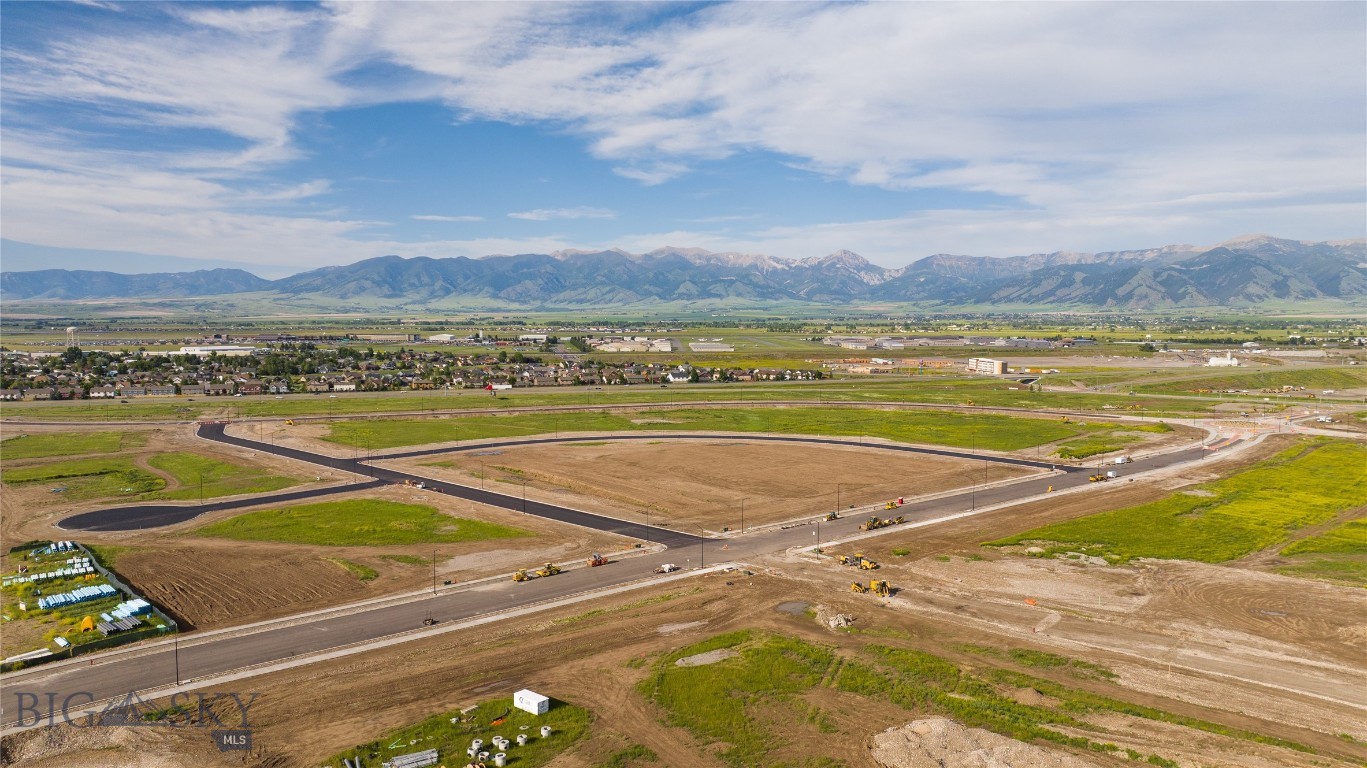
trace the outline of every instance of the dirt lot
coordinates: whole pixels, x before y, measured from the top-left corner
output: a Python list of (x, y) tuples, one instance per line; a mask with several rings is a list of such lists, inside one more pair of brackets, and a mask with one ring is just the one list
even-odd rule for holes
[[(997, 662), (962, 651), (963, 643), (1000, 648), (1038, 648), (1103, 664), (1119, 675), (1118, 682), (1082, 681), (1046, 669), (1025, 672), (1140, 704), (1305, 742), (1321, 754), (1311, 755), (1121, 715), (1092, 715), (1090, 737), (1178, 758), (1180, 764), (1215, 767), (1347, 765), (1331, 756), (1367, 755), (1333, 735), (1343, 731), (1367, 739), (1361, 713), (1367, 705), (1367, 670), (1346, 667), (1361, 645), (1333, 652), (1327, 632), (1363, 620), (1349, 609), (1359, 597), (1344, 588), (1316, 587), (1314, 603), (1324, 606), (1327, 625), (1293, 628), (1269, 621), (1258, 638), (1239, 624), (1257, 618), (1237, 610), (1207, 616), (1206, 605), (1187, 603), (1173, 584), (1211, 582), (1250, 605), (1269, 600), (1281, 605), (1303, 592), (1304, 583), (1274, 576), (1249, 586), (1237, 570), (1156, 564), (1134, 569), (1093, 568), (1021, 559), (945, 563), (932, 558), (889, 566), (884, 572), (903, 592), (887, 602), (845, 591), (846, 573), (826, 560), (776, 561), (753, 577), (719, 573), (673, 587), (667, 604), (629, 607), (658, 588), (468, 632), (462, 631), (379, 651), (264, 676), (239, 685), (262, 694), (252, 711), (257, 752), (247, 765), (315, 766), (332, 753), (429, 715), (528, 687), (592, 710), (596, 720), (587, 739), (551, 764), (559, 768), (589, 768), (630, 743), (654, 749), (662, 766), (723, 766), (712, 747), (663, 721), (663, 713), (634, 690), (656, 655), (737, 627), (774, 631), (855, 653), (865, 643), (890, 641), (942, 655), (969, 669)], [(10, 743), (18, 764), (47, 768), (112, 765), (243, 765), (212, 753), (203, 732), (127, 736), (124, 728), (67, 736), (84, 740), (70, 747), (40, 745), (62, 735), (25, 736)], [(912, 766), (918, 763), (874, 760), (875, 735), (917, 719), (913, 713), (822, 686), (803, 694), (804, 703), (827, 713), (834, 731), (815, 740), (788, 734), (780, 756), (838, 754), (848, 766)], [(794, 599), (855, 616), (855, 633), (832, 632), (805, 615), (776, 609)], [(1341, 705), (1295, 692), (1315, 679), (1306, 666), (1324, 666), (1356, 700)], [(1039, 766), (1042, 753), (1007, 744), (1005, 766)], [(1231, 653), (1250, 664), (1256, 681), (1244, 680), (1219, 664)], [(958, 752), (937, 765), (976, 767), (972, 752)], [(1094, 765), (1125, 765), (1124, 759), (1072, 752)], [(1044, 632), (1030, 632), (1051, 611), (1067, 617)], [(591, 621), (571, 620), (591, 608), (607, 610)], [(1044, 755), (1066, 756), (1069, 750), (1040, 744)], [(1154, 637), (1167, 640), (1171, 653), (1154, 653)], [(141, 763), (123, 759), (135, 750)]]
[[(551, 763), (556, 768), (590, 768), (631, 743), (652, 748), (662, 766), (722, 766), (716, 748), (665, 722), (664, 713), (635, 691), (657, 655), (732, 629), (751, 628), (795, 636), (852, 654), (868, 642), (892, 643), (943, 655), (966, 669), (1008, 664), (998, 657), (965, 650), (966, 643), (991, 649), (1030, 648), (1094, 662), (1116, 673), (1116, 681), (1078, 680), (1056, 670), (1033, 668), (1022, 671), (1126, 701), (1304, 743), (1314, 755), (1117, 714), (1090, 716), (1088, 737), (1210, 768), (1341, 765), (1367, 760), (1367, 667), (1367, 619), (1361, 590), (1225, 566), (1146, 560), (1125, 568), (1019, 557), (980, 547), (981, 541), (1106, 508), (1144, 502), (1273, 453), (1285, 444), (1274, 440), (1142, 483), (1072, 494), (924, 529), (899, 529), (857, 545), (884, 565), (876, 574), (900, 589), (889, 601), (848, 592), (854, 571), (836, 565), (833, 556), (856, 547), (831, 545), (824, 556), (779, 554), (753, 564), (756, 575), (714, 574), (667, 587), (656, 587), (234, 683), (234, 688), (261, 693), (251, 713), (257, 748), (246, 766), (316, 766), (329, 755), (430, 715), (528, 687), (593, 711), (590, 737)], [(602, 503), (630, 507), (632, 500), (685, 499), (681, 519), (704, 502), (725, 511), (732, 499), (753, 492), (773, 505), (830, 492), (813, 483), (792, 491), (814, 471), (794, 455), (758, 455), (754, 445), (711, 446), (736, 452), (714, 469), (684, 448), (639, 445), (587, 446), (540, 456), (533, 447), (482, 458), (538, 477), (535, 493), (576, 498), (611, 491), (627, 498)], [(243, 766), (242, 758), (215, 753), (204, 730), (114, 729), (45, 730), (8, 741), (6, 754), (17, 765), (57, 768), (101, 766)], [(918, 714), (820, 686), (802, 695), (806, 703), (829, 714), (832, 733), (792, 737), (776, 759), (831, 755), (849, 766), (907, 768), (918, 763), (873, 753), (876, 735), (921, 718)], [(872, 451), (818, 448), (852, 476), (913, 478), (924, 489), (926, 466), (888, 469)], [(805, 614), (776, 608), (793, 600), (810, 604), (822, 616), (838, 611), (855, 616), (854, 632), (831, 632)], [(1109, 766), (1133, 765), (1122, 758), (1039, 745), (1047, 754)], [(1041, 753), (1001, 743), (1004, 767), (1048, 764)], [(480, 552), (452, 550), (444, 562), (457, 571), (483, 560)], [(351, 596), (320, 594), (330, 580), (319, 573), (316, 589), (289, 609)], [(960, 768), (983, 765), (969, 750), (949, 750), (942, 765)], [(171, 534), (144, 546), (224, 546)], [(411, 582), (386, 571), (363, 589), (394, 589)], [(625, 482), (644, 469), (666, 475), (671, 486)], [(205, 561), (236, 559), (240, 550), (224, 548)], [(643, 598), (668, 592), (674, 599), (631, 607)], [(380, 567), (370, 552), (340, 555)], [(693, 499), (691, 482), (719, 487)], [(863, 502), (898, 494), (881, 485)], [(1018, 690), (1022, 701), (1039, 699), (1038, 690)], [(947, 485), (961, 468), (939, 469)], [(451, 508), (460, 515), (508, 513)], [(590, 471), (610, 479), (581, 485)], [(421, 492), (391, 489), (403, 501)], [(283, 551), (260, 545), (258, 558)], [(979, 739), (955, 732), (961, 746)]]
[(715, 441), (682, 441), (658, 440), (522, 447), (391, 462), (394, 467), (478, 488), (483, 470), (485, 487), (514, 495), (521, 494), (521, 477), (528, 479), (528, 495), (542, 500), (634, 520), (650, 510), (652, 525), (668, 525), (684, 530), (738, 528), (743, 498), (746, 528), (819, 514), (836, 508), (838, 482), (841, 507), (874, 503), (904, 496), (908, 498), (1035, 474), (1030, 469), (948, 458), (854, 447), (779, 445), (720, 438)]

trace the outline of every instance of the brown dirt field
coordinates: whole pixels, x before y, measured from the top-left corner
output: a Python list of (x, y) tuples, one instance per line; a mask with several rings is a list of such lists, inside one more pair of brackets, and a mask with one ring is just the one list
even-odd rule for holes
[(774, 445), (724, 438), (713, 441), (673, 441), (661, 440), (526, 447), (499, 450), (496, 455), (455, 454), (392, 462), (393, 466), (437, 478), (479, 487), (482, 462), (485, 488), (516, 495), (521, 493), (520, 478), (527, 477), (529, 496), (628, 519), (642, 519), (644, 509), (650, 509), (651, 523), (685, 529), (739, 529), (741, 499), (745, 499), (746, 528), (818, 514), (836, 508), (837, 482), (840, 486), (840, 507), (877, 503), (901, 496), (912, 497), (1034, 474), (1028, 469), (980, 462), (852, 447)]
[[(888, 643), (940, 653), (965, 667), (1001, 666), (1144, 705), (1302, 741), (1321, 753), (1312, 755), (1117, 715), (1088, 715), (1089, 737), (1181, 759), (1182, 764), (1214, 767), (1347, 765), (1339, 756), (1367, 757), (1367, 751), (1334, 737), (1353, 712), (1276, 689), (1237, 684), (1195, 672), (1164, 674), (1164, 659), (1147, 660), (1059, 645), (1064, 637), (1021, 635), (1019, 626), (981, 620), (987, 610), (941, 611), (936, 606), (946, 583), (992, 605), (1018, 577), (1047, 582), (1059, 564), (1013, 559), (1007, 571), (988, 572), (992, 563), (918, 564), (918, 572), (899, 572), (894, 582), (918, 592), (886, 603), (842, 590), (843, 572), (826, 563), (786, 564), (793, 576), (721, 574), (560, 609), (543, 614), (263, 676), (233, 685), (234, 689), (261, 693), (252, 713), (257, 752), (241, 766), (315, 766), (331, 754), (417, 720), (526, 687), (592, 710), (595, 719), (587, 738), (550, 763), (556, 768), (591, 768), (628, 744), (642, 744), (658, 753), (660, 766), (722, 768), (714, 747), (664, 722), (664, 713), (637, 693), (634, 685), (648, 675), (656, 655), (741, 627), (775, 632), (838, 648), (847, 655), (870, 643)], [(877, 768), (870, 750), (873, 735), (916, 719), (916, 713), (821, 686), (801, 696), (801, 705), (824, 711), (835, 731), (822, 734), (809, 725), (780, 730), (786, 743), (772, 758), (838, 757), (850, 768)], [(1121, 676), (1117, 683), (1078, 679), (1059, 671), (1017, 667), (1001, 659), (962, 652), (962, 642), (1003, 648), (1034, 647), (1105, 663)], [(776, 611), (778, 604), (796, 599), (856, 616), (855, 632), (831, 632), (808, 617)], [(90, 746), (43, 763), (27, 757), (20, 766), (116, 765), (119, 751)], [(201, 732), (159, 745), (138, 745), (150, 757), (200, 754), (209, 737)], [(1075, 569), (1056, 591), (1064, 598), (1095, 575), (1092, 569)], [(786, 724), (769, 719), (779, 710), (760, 706), (756, 721), (779, 730)], [(646, 596), (668, 592), (676, 596), (667, 602), (630, 607)], [(1143, 615), (1144, 604), (1132, 609), (1149, 625), (1172, 619), (1170, 614)], [(1082, 753), (1102, 766), (1133, 764), (1118, 758)], [(957, 576), (977, 569), (972, 586), (959, 586)], [(1123, 649), (1127, 634), (1119, 626), (1110, 639)], [(594, 608), (607, 610), (590, 620), (573, 619)], [(1255, 697), (1261, 704), (1231, 698), (1231, 691)], [(1269, 674), (1276, 675), (1280, 660), (1268, 656)], [(1049, 753), (1080, 754), (1045, 744)], [(1301, 715), (1284, 720), (1284, 713), (1303, 707)], [(1167, 681), (1157, 689), (1144, 674)]]

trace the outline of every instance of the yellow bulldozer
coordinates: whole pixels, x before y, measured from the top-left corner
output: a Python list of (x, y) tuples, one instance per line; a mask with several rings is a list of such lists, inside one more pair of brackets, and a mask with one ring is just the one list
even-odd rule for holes
[(515, 582), (522, 582), (527, 581), (530, 577), (525, 569), (520, 569), (513, 574), (512, 579)]
[(884, 510), (889, 510), (896, 509), (898, 505), (895, 500), (889, 501), (885, 504)]
[(861, 557), (858, 563), (858, 567), (862, 570), (874, 570), (880, 567), (877, 562)]
[(561, 569), (553, 564), (549, 562), (535, 572), (538, 577), (549, 577), (560, 573)]
[(870, 580), (867, 586), (860, 582), (853, 582), (850, 588), (852, 593), (862, 594), (866, 594), (871, 592), (881, 597), (889, 597), (891, 594), (891, 588), (889, 584), (886, 580)]

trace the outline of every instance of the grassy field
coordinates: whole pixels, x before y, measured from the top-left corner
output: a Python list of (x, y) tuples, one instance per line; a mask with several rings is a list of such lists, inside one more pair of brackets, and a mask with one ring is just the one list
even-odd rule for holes
[(47, 463), (34, 466), (8, 468), (3, 474), (3, 483), (10, 485), (49, 484), (55, 489), (62, 488), (60, 499), (75, 501), (121, 497), (135, 497), (160, 491), (166, 486), (166, 480), (135, 465), (131, 458), (120, 456), (109, 456)]
[[(840, 749), (866, 734), (841, 732), (829, 715), (802, 695), (820, 686), (896, 705), (919, 717), (935, 714), (1024, 741), (1047, 741), (1075, 748), (1144, 759), (1103, 741), (1099, 731), (1088, 737), (1064, 735), (1054, 728), (1066, 725), (1093, 732), (1086, 716), (1118, 713), (1308, 752), (1301, 745), (1125, 702), (1005, 668), (991, 667), (968, 673), (949, 660), (927, 653), (884, 645), (871, 645), (853, 657), (791, 637), (739, 631), (712, 638), (662, 657), (639, 687), (641, 694), (661, 708), (669, 724), (685, 728), (725, 762), (734, 766), (840, 766)], [(1105, 684), (1108, 670), (1062, 657), (1030, 651), (994, 651), (991, 655), (1005, 664), (1051, 669)], [(1049, 704), (1027, 705), (1012, 699), (1002, 688), (1038, 689), (1053, 700)], [(731, 657), (696, 666), (678, 666), (676, 661), (699, 654), (726, 650)], [(794, 754), (793, 737), (804, 737), (802, 755)], [(831, 751), (822, 755), (821, 744), (829, 744)], [(1163, 757), (1149, 762), (1167, 766)]]
[(157, 493), (155, 498), (185, 500), (243, 494), (270, 492), (295, 485), (299, 482), (289, 477), (264, 475), (257, 469), (217, 460), (196, 454), (176, 453), (154, 455), (147, 463), (156, 469), (170, 474), (181, 486), (175, 490)]
[(1328, 579), (1360, 586), (1367, 587), (1367, 517), (1350, 520), (1318, 536), (1302, 539), (1282, 549), (1280, 555), (1296, 558), (1292, 564), (1280, 567), (1278, 571), (1285, 574)]
[(1199, 486), (1194, 493), (1178, 493), (1157, 502), (1106, 512), (1029, 531), (989, 543), (998, 546), (1035, 542), (1048, 543), (1047, 552), (1079, 551), (1120, 563), (1139, 557), (1224, 562), (1283, 542), (1291, 531), (1332, 520), (1338, 512), (1367, 504), (1367, 447), (1347, 442), (1316, 440), (1293, 446), (1270, 459), (1227, 478)]
[(69, 432), (65, 433), (40, 433), (15, 436), (0, 442), (0, 459), (10, 460), (64, 456), (115, 453), (131, 448), (146, 445), (147, 434), (135, 432)]
[(125, 456), (101, 456), (10, 468), (5, 471), (2, 479), (7, 485), (50, 484), (54, 488), (64, 488), (59, 498), (74, 501), (126, 497), (145, 499), (189, 500), (201, 497), (200, 479), (203, 479), (202, 497), (207, 498), (228, 495), (271, 491), (295, 485), (297, 481), (284, 477), (262, 475), (258, 470), (193, 454), (169, 453), (153, 455), (148, 461), (149, 465), (170, 475), (180, 486), (170, 491), (163, 490), (169, 485), (165, 479), (136, 465), (132, 458)]
[(341, 567), (361, 581), (368, 581), (373, 580), (378, 577), (379, 573), (375, 569), (365, 565), (351, 561), (339, 558), (325, 558), (330, 562)]
[(1231, 390), (1248, 390), (1250, 394), (1259, 393), (1267, 389), (1279, 389), (1284, 386), (1305, 387), (1307, 393), (1316, 394), (1325, 389), (1350, 389), (1367, 385), (1367, 371), (1337, 367), (1233, 374), (1229, 373), (1185, 378), (1178, 381), (1163, 382), (1147, 385), (1140, 384), (1133, 387), (1137, 392), (1186, 394), (1202, 389), (1214, 391)]
[[(473, 711), (463, 715), (458, 711), (440, 713), (414, 725), (389, 733), (378, 739), (338, 754), (326, 761), (325, 765), (340, 765), (343, 759), (362, 760), (366, 766), (376, 766), (398, 755), (436, 749), (443, 765), (458, 766), (472, 761), (465, 755), (474, 739), (481, 739), (491, 756), (500, 751), (491, 744), (492, 738), (499, 735), (514, 741), (506, 751), (509, 766), (532, 768), (547, 764), (587, 734), (592, 718), (588, 710), (555, 700), (547, 714), (538, 716), (513, 708), (511, 697), (482, 703)], [(529, 736), (527, 745), (517, 746), (515, 740), (520, 733)], [(551, 734), (545, 738), (540, 735), (541, 726), (551, 726)]]
[(1108, 432), (1118, 428), (1160, 430), (1159, 425), (1117, 425), (1105, 422), (1088, 424), (994, 414), (912, 411), (887, 411), (868, 409), (777, 408), (741, 409), (689, 409), (619, 413), (520, 414), (503, 416), (413, 420), (386, 420), (334, 423), (326, 439), (339, 444), (375, 449), (484, 438), (505, 438), (575, 432), (706, 431), (878, 437), (903, 442), (1010, 451), (1085, 434)]
[(385, 546), (450, 543), (526, 536), (530, 534), (515, 528), (484, 522), (451, 517), (440, 513), (434, 507), (370, 499), (355, 499), (252, 512), (205, 526), (196, 531), (197, 535), (248, 541), (268, 541), (329, 546)]
[(1048, 409), (1099, 410), (1104, 406), (1144, 408), (1149, 414), (1201, 412), (1210, 406), (1204, 399), (1179, 400), (1076, 392), (1032, 392), (1011, 382), (977, 377), (928, 376), (904, 378), (846, 378), (814, 382), (774, 382), (723, 385), (619, 386), (516, 389), (493, 398), (483, 391), (348, 393), (335, 397), (315, 396), (198, 399), (193, 402), (176, 400), (113, 402), (22, 402), (7, 404), (6, 411), (23, 419), (88, 421), (106, 423), (133, 420), (190, 420), (209, 418), (343, 416), (452, 409), (503, 408), (514, 406), (644, 404), (668, 402), (763, 401), (802, 399), (848, 402), (909, 402), (952, 405), (972, 403), (985, 406)]

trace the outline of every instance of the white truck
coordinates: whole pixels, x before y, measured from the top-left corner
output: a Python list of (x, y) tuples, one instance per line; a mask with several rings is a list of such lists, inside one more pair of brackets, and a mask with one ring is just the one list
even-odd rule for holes
[(655, 573), (659, 574), (673, 572), (679, 570), (678, 566), (672, 563), (665, 563), (655, 569)]

